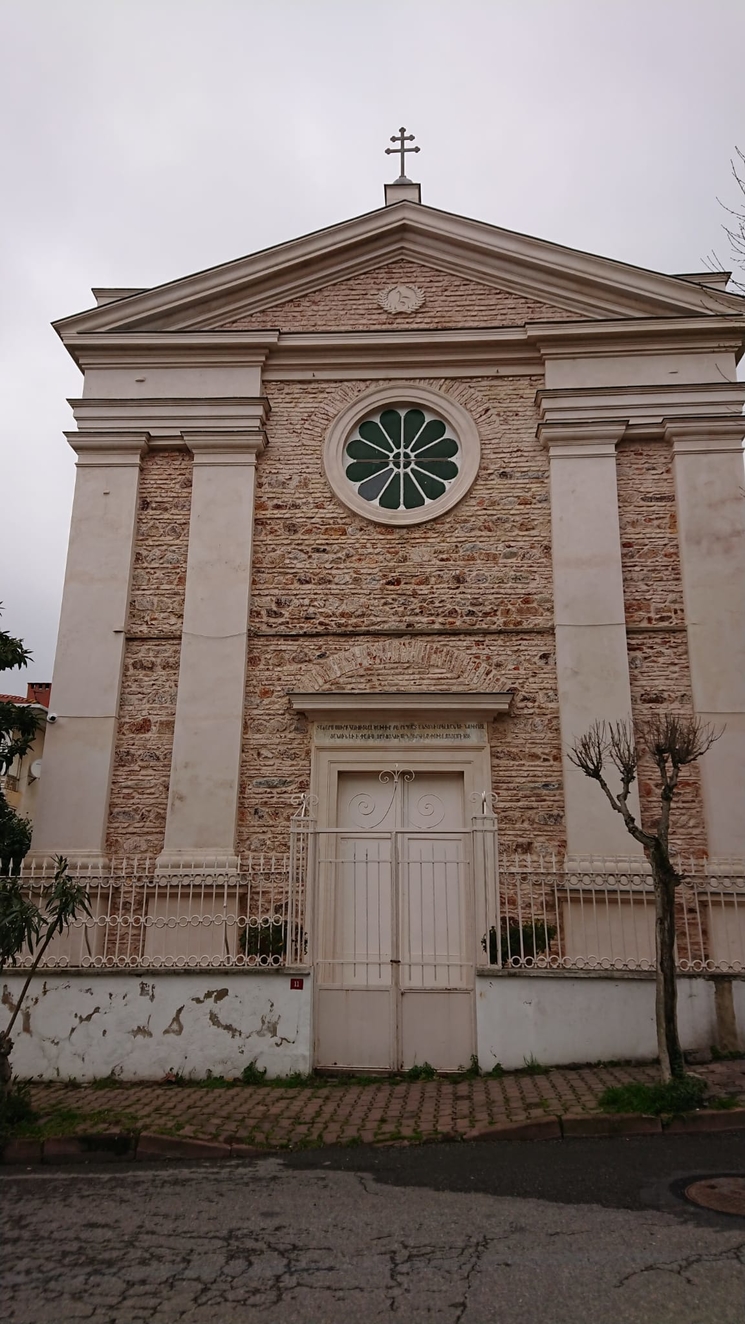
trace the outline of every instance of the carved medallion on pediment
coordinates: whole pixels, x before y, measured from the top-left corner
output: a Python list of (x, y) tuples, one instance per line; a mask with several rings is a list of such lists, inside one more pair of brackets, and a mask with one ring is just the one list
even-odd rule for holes
[(404, 313), (411, 313), (419, 309), (425, 301), (425, 296), (422, 290), (417, 286), (409, 284), (397, 284), (387, 289), (378, 296), (378, 302), (386, 311), (393, 315)]

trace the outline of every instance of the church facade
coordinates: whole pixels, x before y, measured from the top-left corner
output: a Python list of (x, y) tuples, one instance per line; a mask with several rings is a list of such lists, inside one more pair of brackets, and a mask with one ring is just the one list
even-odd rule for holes
[[(365, 990), (355, 1015), (365, 1021), (380, 989), (381, 931), (398, 927), (389, 863), (403, 840), (424, 948), (425, 902), (457, 875), (467, 892), (442, 922), (461, 931), (442, 986), (452, 988), (486, 942), (466, 895), (474, 881), (458, 844), (477, 816), (489, 820), (504, 852), (576, 861), (629, 856), (631, 840), (601, 794), (568, 760), (568, 747), (595, 719), (643, 718), (662, 709), (697, 714), (725, 733), (687, 780), (674, 811), (675, 846), (713, 868), (743, 869), (745, 856), (745, 534), (743, 386), (735, 372), (745, 341), (745, 303), (714, 274), (669, 276), (583, 253), (426, 207), (416, 186), (403, 179), (387, 187), (385, 207), (315, 234), (154, 289), (94, 291), (99, 306), (56, 324), (84, 379), (68, 440), (79, 458), (64, 596), (32, 860), (60, 853), (95, 870), (123, 857), (148, 857), (154, 877), (178, 871), (239, 873), (243, 857), (286, 850), (292, 814), (312, 820), (317, 839), (316, 879), (333, 858), (366, 860), (365, 906), (376, 908), (377, 946), (359, 956), (353, 920), (335, 956), (339, 987)], [(652, 775), (642, 768), (637, 809), (653, 809), (657, 796)], [(395, 964), (405, 936), (393, 934), (383, 955)]]

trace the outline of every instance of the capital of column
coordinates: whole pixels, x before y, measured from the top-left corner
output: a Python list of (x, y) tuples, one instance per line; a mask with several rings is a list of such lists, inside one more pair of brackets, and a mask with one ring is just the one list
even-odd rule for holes
[(745, 429), (745, 414), (733, 414), (693, 417), (675, 417), (664, 420), (664, 437), (672, 446), (673, 455), (725, 453), (742, 452)]
[(563, 457), (603, 457), (614, 456), (617, 443), (622, 438), (627, 426), (626, 420), (594, 420), (584, 421), (540, 422), (537, 433), (539, 439), (549, 452), (550, 458)]
[(223, 466), (254, 466), (258, 455), (266, 448), (266, 438), (262, 426), (257, 422), (256, 429), (236, 431), (208, 431), (200, 432), (184, 431), (182, 434), (184, 442), (193, 455), (195, 465)]
[(64, 433), (68, 443), (78, 456), (77, 467), (132, 467), (139, 468), (142, 458), (149, 448), (149, 440), (146, 431), (70, 431)]

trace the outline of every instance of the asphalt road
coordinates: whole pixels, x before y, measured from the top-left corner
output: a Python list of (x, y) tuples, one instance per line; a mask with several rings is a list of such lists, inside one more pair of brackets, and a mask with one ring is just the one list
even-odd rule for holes
[(66, 1169), (6, 1169), (0, 1180), (0, 1316), (5, 1324), (58, 1324), (89, 1320), (97, 1324), (151, 1324), (152, 1320), (193, 1324), (362, 1324), (399, 1319), (405, 1324), (683, 1324), (745, 1324), (745, 1220), (696, 1211), (670, 1190), (683, 1176), (745, 1171), (745, 1135), (533, 1143), (455, 1144), (411, 1148), (315, 1150), (249, 1163), (74, 1166)]

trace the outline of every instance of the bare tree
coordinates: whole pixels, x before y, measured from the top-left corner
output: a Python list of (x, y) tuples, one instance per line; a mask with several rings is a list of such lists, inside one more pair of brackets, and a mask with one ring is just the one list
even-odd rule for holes
[[(735, 151), (736, 155), (730, 162), (732, 174), (742, 199), (731, 207), (720, 200), (720, 204), (730, 220), (722, 226), (727, 237), (734, 262), (743, 275), (740, 279), (733, 278), (732, 283), (738, 293), (745, 294), (745, 151), (736, 146)], [(712, 270), (719, 271), (725, 268), (714, 251), (706, 261)]]
[[(656, 1024), (659, 1058), (663, 1081), (684, 1074), (684, 1061), (678, 1035), (675, 957), (675, 892), (682, 880), (671, 859), (669, 837), (671, 807), (683, 769), (704, 755), (722, 733), (696, 718), (664, 713), (654, 717), (641, 728), (637, 742), (631, 721), (611, 723), (596, 721), (585, 734), (574, 742), (569, 752), (570, 759), (586, 776), (598, 782), (614, 810), (622, 816), (627, 830), (642, 846), (651, 868), (655, 897), (656, 984)], [(655, 827), (646, 830), (636, 819), (628, 806), (629, 793), (637, 775), (640, 750), (648, 751), (659, 774), (660, 810)], [(615, 794), (606, 781), (605, 771), (609, 761), (621, 777), (621, 790)]]

